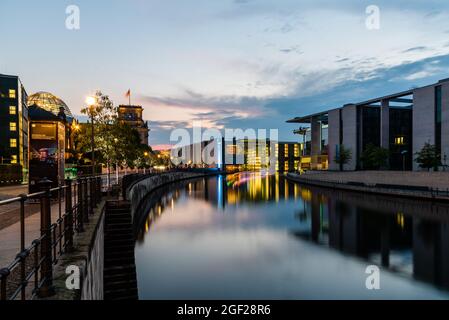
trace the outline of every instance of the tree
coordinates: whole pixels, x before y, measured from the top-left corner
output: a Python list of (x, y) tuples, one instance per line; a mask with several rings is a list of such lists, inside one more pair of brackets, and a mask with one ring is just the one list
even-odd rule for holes
[(436, 146), (431, 144), (427, 142), (420, 151), (415, 154), (417, 156), (415, 160), (419, 165), (420, 168), (427, 169), (429, 172), (432, 168), (436, 171), (438, 171), (438, 167), (442, 165), (441, 160), (441, 155)]
[[(110, 173), (111, 167), (140, 168), (146, 168), (151, 164), (154, 159), (154, 154), (149, 146), (141, 144), (139, 134), (135, 129), (119, 120), (118, 114), (118, 110), (108, 96), (103, 94), (101, 91), (97, 91), (94, 98), (95, 102), (93, 106), (83, 109), (82, 113), (88, 115), (94, 122), (95, 158), (97, 162), (102, 164), (107, 167), (108, 173), (108, 181), (110, 181)], [(91, 123), (82, 125), (75, 138), (75, 143), (77, 154), (87, 154), (91, 152), (91, 142), (92, 128)]]
[(368, 170), (376, 170), (388, 167), (389, 150), (381, 147), (378, 147), (372, 144), (368, 144), (365, 149), (362, 153), (360, 158), (362, 165), (363, 169)]
[(114, 148), (113, 149), (112, 156), (114, 163), (119, 164), (126, 167), (144, 167), (145, 158), (151, 156), (151, 147), (141, 144), (139, 135), (137, 131), (126, 124), (122, 124), (118, 123), (114, 128), (112, 134), (114, 138), (113, 144)]
[(92, 136), (92, 130), (94, 130), (94, 139), (95, 147), (94, 156), (97, 161), (107, 166), (108, 172), (108, 177), (109, 177), (111, 161), (111, 156), (114, 138), (113, 132), (114, 128), (117, 123), (118, 115), (117, 110), (109, 96), (105, 95), (100, 91), (97, 91), (92, 99), (96, 102), (93, 105), (81, 110), (82, 113), (88, 115), (95, 126), (90, 125), (87, 129), (89, 135), (84, 137), (83, 143), (85, 150), (89, 145), (85, 140)]
[(334, 162), (340, 165), (340, 171), (344, 171), (343, 170), (344, 165), (349, 163), (351, 161), (352, 157), (352, 152), (351, 150), (344, 147), (344, 145), (340, 145), (339, 148), (339, 149), (335, 157), (334, 158)]

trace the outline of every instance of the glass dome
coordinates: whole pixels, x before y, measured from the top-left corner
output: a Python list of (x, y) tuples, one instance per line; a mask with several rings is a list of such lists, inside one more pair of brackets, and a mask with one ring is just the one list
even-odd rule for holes
[(60, 99), (52, 94), (47, 92), (39, 92), (28, 96), (27, 103), (28, 107), (35, 105), (39, 107), (56, 115), (58, 115), (61, 107), (63, 107), (66, 116), (68, 121), (70, 121), (74, 119), (73, 115), (68, 107), (65, 102)]

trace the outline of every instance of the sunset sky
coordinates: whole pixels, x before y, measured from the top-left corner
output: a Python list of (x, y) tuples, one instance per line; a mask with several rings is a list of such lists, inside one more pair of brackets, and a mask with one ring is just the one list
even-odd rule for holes
[[(279, 128), (282, 141), (299, 139), (291, 133), (295, 126), (284, 123), (289, 118), (340, 106), (345, 103), (361, 101), (372, 97), (431, 83), (449, 76), (449, 2), (432, 0), (385, 1), (273, 0), (78, 0), (66, 1), (0, 0), (0, 28), (2, 36), (0, 55), (0, 73), (20, 76), (29, 94), (39, 91), (49, 91), (63, 99), (75, 114), (79, 114), (86, 96), (98, 89), (109, 95), (116, 104), (127, 103), (125, 92), (131, 88), (133, 103), (143, 105), (151, 127), (150, 142), (153, 146), (169, 144), (170, 130), (191, 126), (193, 120), (202, 120), (204, 127), (229, 128)], [(76, 5), (80, 8), (81, 28), (76, 31), (65, 29), (67, 5)], [(365, 25), (367, 6), (373, 4), (381, 8), (380, 30), (368, 30)]]

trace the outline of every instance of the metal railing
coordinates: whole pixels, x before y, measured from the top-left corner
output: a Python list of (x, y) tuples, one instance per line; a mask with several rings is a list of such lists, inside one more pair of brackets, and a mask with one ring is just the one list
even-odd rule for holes
[[(48, 297), (54, 294), (53, 279), (53, 269), (61, 255), (74, 251), (73, 236), (77, 233), (82, 233), (84, 229), (84, 224), (89, 221), (89, 217), (94, 213), (94, 209), (102, 199), (102, 182), (101, 177), (86, 177), (75, 180), (66, 180), (64, 185), (51, 189), (52, 182), (46, 179), (39, 182), (40, 192), (26, 195), (21, 195), (15, 198), (0, 201), (0, 206), (16, 203), (20, 203), (20, 250), (13, 262), (4, 268), (0, 269), (0, 300), (26, 300), (38, 297)], [(40, 205), (40, 237), (32, 241), (30, 246), (26, 248), (25, 239), (25, 207), (28, 200), (34, 201), (39, 199)], [(52, 210), (58, 209), (57, 220), (52, 224)], [(54, 205), (52, 209), (52, 201)]]

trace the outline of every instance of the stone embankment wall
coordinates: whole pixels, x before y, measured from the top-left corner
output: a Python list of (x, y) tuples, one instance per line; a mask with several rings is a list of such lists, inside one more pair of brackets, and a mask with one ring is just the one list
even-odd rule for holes
[[(53, 284), (55, 288), (56, 294), (46, 299), (49, 300), (103, 300), (103, 276), (104, 254), (104, 241), (105, 201), (102, 201), (94, 211), (95, 213), (89, 217), (89, 222), (84, 222), (84, 232), (74, 235), (74, 252), (63, 254), (59, 259), (53, 273)], [(73, 288), (68, 288), (66, 282), (72, 275), (65, 272), (75, 267), (78, 269), (80, 278), (80, 288), (77, 290)]]
[(163, 174), (150, 177), (135, 184), (126, 192), (126, 196), (127, 200), (131, 202), (131, 212), (133, 220), (134, 221), (138, 213), (138, 209), (142, 200), (150, 193), (156, 189), (165, 185), (179, 181), (200, 177), (205, 175), (204, 174), (187, 172), (173, 172), (171, 173)]
[[(449, 188), (437, 188), (426, 186), (420, 186), (419, 182), (414, 184), (401, 184), (379, 183), (378, 179), (369, 179), (369, 175), (360, 172), (358, 176), (351, 175), (346, 176), (342, 173), (332, 174), (334, 173), (323, 173), (301, 174), (291, 173), (287, 174), (287, 179), (302, 184), (328, 188), (359, 192), (378, 194), (392, 196), (403, 197), (436, 201), (449, 202)], [(385, 179), (385, 183), (391, 180)]]
[(217, 175), (217, 173), (205, 173), (183, 172), (172, 172), (168, 173), (154, 176), (150, 176), (149, 178), (142, 180), (135, 184), (130, 187), (126, 192), (126, 200), (130, 201), (131, 205), (131, 214), (133, 221), (134, 226), (137, 227), (137, 225), (141, 219), (143, 214), (147, 214), (141, 208), (141, 203), (150, 193), (159, 188), (172, 183), (189, 179), (199, 178), (213, 175)]

